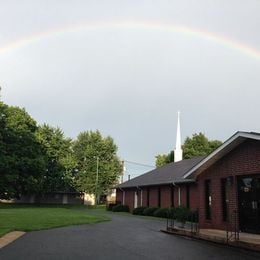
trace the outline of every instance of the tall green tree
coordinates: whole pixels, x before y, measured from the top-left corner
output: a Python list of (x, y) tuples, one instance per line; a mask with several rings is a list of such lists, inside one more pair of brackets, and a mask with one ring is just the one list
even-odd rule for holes
[(44, 153), (43, 149), (36, 139), (35, 134), (37, 129), (37, 125), (36, 123), (25, 110), (17, 107), (9, 106), (0, 101), (0, 198), (18, 197), (22, 194), (27, 194), (36, 192), (41, 185), (42, 177), (45, 168)]
[[(183, 159), (187, 159), (198, 156), (205, 156), (209, 154), (219, 147), (222, 143), (221, 141), (217, 140), (210, 140), (202, 133), (196, 134), (196, 133), (189, 137), (186, 138), (182, 147), (183, 151)], [(174, 153), (172, 150), (169, 154), (165, 154), (157, 155), (156, 158), (156, 166), (159, 167), (174, 161)]]
[(212, 152), (222, 144), (222, 142), (218, 140), (209, 140), (204, 134), (200, 132), (199, 134), (193, 134), (192, 137), (187, 137), (185, 140), (183, 147), (183, 155), (184, 159), (187, 159), (198, 156), (205, 156), (211, 153)]
[(117, 155), (117, 147), (113, 139), (109, 136), (104, 138), (99, 131), (87, 131), (80, 133), (75, 141), (73, 146), (73, 150), (74, 156), (77, 162), (78, 168), (78, 173), (76, 177), (77, 184), (79, 189), (86, 192), (92, 193), (96, 193), (99, 195), (103, 194), (107, 194), (108, 190), (117, 183), (119, 177), (122, 172), (122, 166), (119, 159)]
[(161, 154), (160, 156), (160, 154), (156, 156), (156, 167), (160, 167), (166, 164), (174, 161), (174, 151), (172, 151), (168, 154)]
[(73, 190), (74, 183), (73, 182), (73, 173), (76, 168), (76, 163), (72, 156), (71, 143), (71, 139), (65, 137), (63, 131), (59, 128), (52, 127), (46, 124), (44, 124), (38, 128), (36, 135), (37, 139), (44, 149), (45, 153), (46, 168), (45, 170), (43, 188), (45, 192), (62, 191), (69, 191)]
[(9, 106), (0, 101), (0, 198), (13, 198), (28, 194), (39, 194), (56, 191), (74, 191), (75, 189), (92, 193), (105, 194), (117, 182), (118, 178), (122, 171), (122, 166), (117, 155), (117, 147), (111, 137), (102, 137), (99, 131), (93, 132), (82, 132), (74, 142), (70, 139), (65, 137), (61, 129), (52, 127), (46, 124), (38, 127), (36, 122), (25, 110), (18, 107)]

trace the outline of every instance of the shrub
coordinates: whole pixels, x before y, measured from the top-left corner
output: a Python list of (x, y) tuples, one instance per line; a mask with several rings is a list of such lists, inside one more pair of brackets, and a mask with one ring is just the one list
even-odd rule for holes
[(121, 201), (117, 201), (113, 202), (107, 202), (106, 206), (106, 210), (111, 211), (112, 211), (113, 207), (117, 205), (122, 204)]
[(115, 206), (112, 208), (113, 213), (114, 212), (129, 212), (129, 208), (128, 205), (125, 205), (119, 204)]
[(148, 216), (153, 216), (154, 212), (159, 209), (157, 208), (159, 207), (150, 207), (146, 208), (143, 212), (143, 215)]
[(132, 210), (134, 211), (132, 213), (135, 215), (145, 215), (143, 214), (145, 209), (147, 208), (145, 207), (138, 207)]
[(188, 215), (187, 221), (191, 222), (198, 223), (199, 219), (198, 211), (197, 210), (195, 211), (190, 211), (189, 213), (189, 217)]
[(191, 214), (191, 212), (188, 208), (181, 206), (179, 206), (175, 208), (174, 213), (176, 220), (182, 223), (185, 223), (189, 218)]
[(110, 203), (106, 205), (108, 206), (105, 208), (109, 211), (112, 211), (113, 207), (114, 207), (118, 204), (114, 203)]
[(175, 219), (175, 212), (176, 208), (169, 208), (168, 211), (168, 218)]
[(170, 209), (168, 208), (158, 208), (153, 214), (155, 217), (159, 217), (166, 218), (169, 216)]

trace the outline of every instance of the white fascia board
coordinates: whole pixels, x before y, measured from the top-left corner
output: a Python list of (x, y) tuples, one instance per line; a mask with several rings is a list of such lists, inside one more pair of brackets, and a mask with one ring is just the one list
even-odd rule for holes
[(244, 132), (237, 132), (232, 136), (218, 148), (210, 154), (200, 162), (187, 172), (183, 177), (184, 178), (190, 177), (193, 173), (204, 165), (210, 160), (220, 153), (226, 148), (239, 138), (247, 139), (251, 139), (260, 140), (260, 134)]

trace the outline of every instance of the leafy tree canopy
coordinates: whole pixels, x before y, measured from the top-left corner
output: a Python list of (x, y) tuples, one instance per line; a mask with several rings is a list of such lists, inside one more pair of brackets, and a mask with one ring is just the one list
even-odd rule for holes
[(210, 140), (202, 133), (198, 133), (200, 134), (193, 134), (191, 138), (189, 137), (186, 138), (183, 147), (183, 151), (184, 159), (188, 159), (197, 156), (205, 156), (211, 153), (212, 152), (222, 144), (222, 142), (218, 140)]
[(45, 165), (42, 148), (35, 138), (37, 127), (35, 120), (33, 120), (25, 110), (17, 107), (8, 106), (0, 102), (0, 176), (1, 174), (0, 183), (0, 197), (5, 198), (14, 197), (18, 197), (22, 194), (25, 194), (37, 191), (40, 184), (40, 177), (44, 170)]
[(59, 128), (55, 128), (45, 124), (38, 128), (36, 135), (37, 139), (44, 149), (45, 153), (45, 159), (46, 165), (44, 177), (44, 185), (42, 188), (45, 192), (62, 191), (69, 191), (73, 190), (73, 181), (72, 177), (73, 171), (76, 166), (72, 156), (71, 143), (71, 139), (65, 137), (63, 131)]
[[(222, 142), (218, 140), (210, 140), (202, 133), (196, 134), (196, 133), (191, 136), (193, 137), (187, 137), (182, 147), (183, 151), (183, 159), (187, 159), (198, 156), (205, 156), (211, 153), (212, 152), (222, 144)], [(159, 167), (174, 161), (174, 153), (172, 150), (169, 154), (165, 154), (157, 155), (156, 158), (156, 166)]]
[(63, 131), (59, 128), (55, 128), (45, 124), (39, 127), (36, 122), (25, 110), (18, 107), (9, 106), (0, 101), (0, 198), (13, 198), (28, 194), (39, 194), (56, 191), (84, 191), (99, 194), (106, 194), (111, 187), (117, 183), (118, 178), (122, 171), (122, 165), (117, 155), (117, 147), (113, 139), (109, 136), (104, 138), (98, 130), (94, 132), (90, 131), (80, 133), (75, 141), (65, 137)]
[(80, 190), (92, 193), (102, 194), (106, 194), (108, 190), (112, 186), (116, 184), (118, 178), (122, 171), (122, 165), (116, 153), (117, 151), (117, 147), (113, 140), (110, 136), (106, 137), (102, 137), (101, 133), (98, 131), (86, 131), (79, 134), (76, 140), (73, 145), (73, 153), (78, 166), (78, 173), (76, 177), (77, 184)]

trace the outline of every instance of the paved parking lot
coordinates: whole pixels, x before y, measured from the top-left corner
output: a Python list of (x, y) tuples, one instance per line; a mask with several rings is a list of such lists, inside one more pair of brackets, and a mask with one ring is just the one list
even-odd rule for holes
[(119, 260), (138, 259), (150, 260), (153, 259), (197, 259), (201, 260), (206, 259), (234, 259), (239, 260), (260, 259), (260, 254), (205, 242), (193, 240), (166, 234), (158, 231), (165, 227), (165, 221), (161, 220), (138, 217), (109, 213), (113, 221), (90, 225), (74, 226), (43, 231), (29, 232), (14, 242), (0, 250), (0, 260), (11, 259), (92, 259)]

